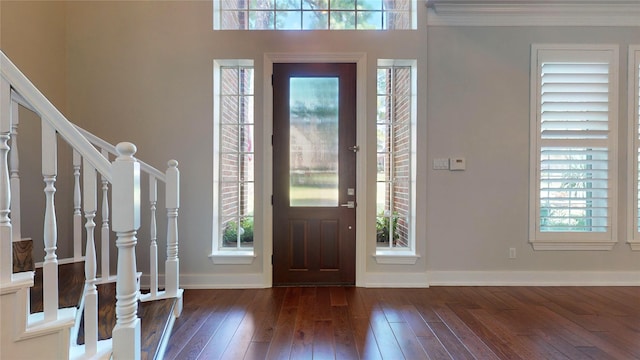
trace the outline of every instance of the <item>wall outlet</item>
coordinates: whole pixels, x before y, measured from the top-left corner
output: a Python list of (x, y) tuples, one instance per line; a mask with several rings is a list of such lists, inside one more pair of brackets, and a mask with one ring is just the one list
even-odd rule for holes
[(515, 259), (516, 257), (516, 248), (509, 248), (509, 259)]

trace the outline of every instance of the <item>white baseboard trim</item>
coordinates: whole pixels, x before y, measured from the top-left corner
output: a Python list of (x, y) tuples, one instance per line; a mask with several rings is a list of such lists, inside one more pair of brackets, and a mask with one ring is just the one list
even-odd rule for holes
[[(640, 271), (430, 271), (426, 273), (365, 273), (363, 282), (359, 282), (361, 286), (371, 288), (426, 288), (430, 286), (640, 286)], [(265, 288), (264, 277), (262, 273), (251, 273), (247, 274), (180, 274), (180, 289), (234, 289)], [(141, 288), (148, 288), (149, 280), (148, 275), (142, 275), (141, 280)], [(159, 278), (160, 287), (163, 287), (164, 279), (162, 274)]]
[(422, 272), (420, 273), (372, 273), (370, 272), (365, 274), (365, 280), (363, 283), (363, 287), (374, 288), (424, 288), (429, 287), (429, 283), (427, 273)]
[(265, 288), (263, 273), (250, 273), (246, 274), (180, 274), (180, 288), (187, 289), (236, 289), (259, 288)]
[(640, 286), (640, 271), (429, 271), (429, 286)]

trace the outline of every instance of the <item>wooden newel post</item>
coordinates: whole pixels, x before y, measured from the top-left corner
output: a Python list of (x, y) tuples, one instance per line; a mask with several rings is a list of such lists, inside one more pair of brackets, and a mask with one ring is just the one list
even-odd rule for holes
[(117, 235), (116, 246), (118, 250), (116, 297), (116, 325), (113, 331), (113, 359), (140, 359), (141, 341), (140, 320), (137, 316), (138, 289), (137, 284), (135, 248), (137, 241), (136, 235), (140, 225), (140, 165), (133, 156), (137, 150), (134, 144), (128, 143), (119, 143), (116, 147), (118, 155), (112, 166), (112, 210), (112, 227)]
[(178, 246), (178, 232), (177, 221), (180, 198), (178, 161), (172, 160), (168, 162), (168, 168), (166, 171), (166, 195), (167, 221), (167, 259), (165, 265), (165, 280), (166, 294), (170, 296), (177, 296), (179, 285), (179, 269)]

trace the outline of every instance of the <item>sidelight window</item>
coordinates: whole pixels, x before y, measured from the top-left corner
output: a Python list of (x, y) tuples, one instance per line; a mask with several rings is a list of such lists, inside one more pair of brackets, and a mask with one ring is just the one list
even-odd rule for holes
[(254, 89), (254, 71), (252, 61), (215, 61), (214, 66), (214, 227), (214, 236), (218, 242), (214, 250), (253, 250), (254, 216)]
[(414, 250), (414, 228), (415, 160), (415, 120), (416, 116), (415, 91), (415, 61), (379, 60), (377, 75), (376, 167), (376, 241), (378, 250)]

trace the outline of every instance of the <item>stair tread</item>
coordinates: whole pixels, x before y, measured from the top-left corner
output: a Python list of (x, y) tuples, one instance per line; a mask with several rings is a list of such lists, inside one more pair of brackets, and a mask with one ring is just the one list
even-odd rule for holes
[(163, 335), (169, 336), (169, 334), (165, 334), (169, 321), (173, 315), (173, 310), (176, 302), (175, 298), (141, 302), (139, 308), (138, 315), (141, 319), (141, 359), (154, 359), (160, 347)]
[[(139, 302), (138, 311), (138, 316), (141, 320), (141, 358), (150, 360), (156, 358), (163, 335), (173, 314), (176, 298), (165, 299), (143, 302)], [(78, 307), (84, 287), (84, 261), (76, 263), (59, 265), (58, 271), (59, 279), (59, 307)], [(97, 284), (98, 298), (98, 339), (102, 340), (111, 338), (113, 328), (116, 323), (116, 313), (115, 309), (116, 299), (116, 282)], [(37, 268), (35, 274), (34, 285), (31, 291), (31, 313), (41, 312), (43, 307), (42, 300), (42, 268)], [(78, 345), (84, 344), (84, 320), (82, 315), (77, 340)]]
[[(84, 262), (76, 262), (68, 264), (62, 264), (58, 266), (59, 308), (78, 307), (84, 287)], [(43, 312), (43, 277), (42, 268), (35, 269), (34, 285), (31, 289), (30, 296), (30, 305), (31, 313)]]

